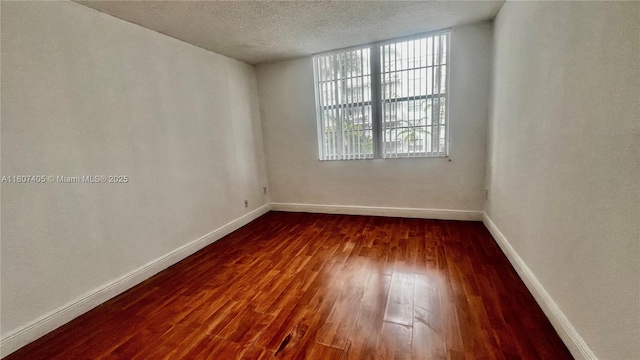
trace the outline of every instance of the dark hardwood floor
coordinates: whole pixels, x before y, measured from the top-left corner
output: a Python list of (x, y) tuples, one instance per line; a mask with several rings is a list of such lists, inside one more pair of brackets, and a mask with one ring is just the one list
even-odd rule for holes
[(356, 216), (271, 212), (148, 280), (12, 354), (6, 359), (162, 359), (197, 358), (228, 359), (572, 359), (568, 351), (482, 223)]

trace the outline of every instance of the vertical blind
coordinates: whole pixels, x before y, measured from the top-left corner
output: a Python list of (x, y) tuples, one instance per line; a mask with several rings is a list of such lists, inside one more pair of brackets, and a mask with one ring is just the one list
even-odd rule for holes
[(373, 138), (372, 129), (370, 48), (361, 48), (317, 56), (314, 61), (315, 71), (317, 81), (316, 96), (318, 112), (319, 140), (321, 159), (326, 160), (357, 159), (373, 158)]
[(425, 156), (439, 156), (446, 155), (446, 51), (446, 34), (382, 45), (381, 54), (381, 85), (383, 152), (385, 158)]
[(448, 31), (433, 35), (322, 54), (314, 56), (314, 64), (320, 160), (347, 160), (351, 159), (447, 156), (447, 87)]

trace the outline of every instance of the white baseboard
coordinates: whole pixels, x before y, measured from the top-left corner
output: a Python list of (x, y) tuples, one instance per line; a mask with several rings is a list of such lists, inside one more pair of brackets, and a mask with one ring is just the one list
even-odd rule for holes
[(557, 332), (575, 359), (595, 360), (599, 360), (577, 331), (536, 277), (506, 238), (485, 212), (483, 216), (483, 222), (513, 266)]
[(483, 211), (458, 210), (436, 209), (412, 208), (379, 207), (363, 206), (331, 205), (306, 204), (291, 203), (271, 203), (271, 209), (276, 211), (299, 212), (352, 215), (380, 216), (391, 217), (419, 218), (426, 219), (455, 220), (482, 221), (483, 215)]
[(25, 326), (13, 331), (0, 340), (0, 357), (6, 356), (27, 344), (50, 332), (112, 298), (198, 251), (270, 211), (270, 204), (265, 204), (259, 208), (189, 243), (184, 245), (169, 253), (148, 263), (141, 267), (119, 278), (114, 280), (62, 307)]

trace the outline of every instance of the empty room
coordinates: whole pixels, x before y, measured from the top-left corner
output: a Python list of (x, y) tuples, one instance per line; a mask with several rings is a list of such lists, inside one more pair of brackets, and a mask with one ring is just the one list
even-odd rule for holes
[(587, 1), (0, 1), (0, 359), (19, 359), (539, 359), (640, 360), (640, 2)]

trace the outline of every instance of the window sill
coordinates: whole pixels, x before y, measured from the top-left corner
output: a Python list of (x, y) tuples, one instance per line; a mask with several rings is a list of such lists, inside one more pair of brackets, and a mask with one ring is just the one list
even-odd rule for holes
[(319, 159), (318, 161), (324, 162), (343, 161), (348, 161), (371, 160), (395, 160), (418, 159), (447, 159), (451, 160), (449, 155), (434, 155), (430, 156), (400, 156), (396, 157), (376, 158), (370, 157), (372, 158), (349, 159)]

